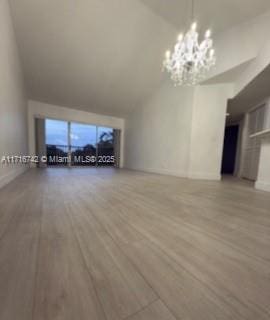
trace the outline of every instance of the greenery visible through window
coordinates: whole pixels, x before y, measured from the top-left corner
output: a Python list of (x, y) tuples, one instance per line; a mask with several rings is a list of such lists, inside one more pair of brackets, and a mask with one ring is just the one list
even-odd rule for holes
[[(48, 161), (48, 165), (58, 165), (60, 164), (65, 165), (69, 164), (59, 160), (59, 159), (65, 157), (67, 158), (70, 152), (72, 165), (105, 166), (110, 166), (114, 164), (114, 131), (112, 128), (104, 127), (98, 127), (93, 125), (71, 122), (69, 123), (65, 121), (46, 119), (46, 141)], [(56, 158), (58, 161), (51, 161)], [(85, 161), (90, 159), (92, 161)]]

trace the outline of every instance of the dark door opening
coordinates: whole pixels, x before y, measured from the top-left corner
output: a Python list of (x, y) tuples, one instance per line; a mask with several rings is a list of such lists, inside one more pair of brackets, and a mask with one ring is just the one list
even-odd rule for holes
[(234, 174), (236, 158), (238, 137), (239, 127), (238, 125), (232, 125), (234, 126), (230, 126), (226, 127), (225, 131), (224, 144), (223, 155), (222, 164), (222, 168), (221, 173), (224, 174)]

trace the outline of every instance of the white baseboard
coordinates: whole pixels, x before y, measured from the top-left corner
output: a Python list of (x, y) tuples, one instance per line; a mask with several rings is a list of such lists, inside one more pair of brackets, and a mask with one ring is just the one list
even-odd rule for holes
[(221, 180), (221, 176), (220, 174), (210, 173), (196, 173), (192, 172), (188, 174), (188, 178), (196, 180), (208, 180), (217, 181)]
[(176, 171), (164, 169), (146, 168), (133, 167), (129, 167), (125, 166), (124, 169), (136, 171), (140, 171), (142, 172), (158, 174), (163, 175), (175, 176), (176, 177), (187, 178), (187, 173), (185, 172)]
[(186, 178), (197, 180), (208, 180), (217, 181), (221, 180), (221, 176), (220, 174), (208, 173), (191, 173), (187, 174), (186, 172), (175, 171), (166, 169), (146, 168), (134, 167), (129, 167), (125, 166), (124, 168), (130, 170), (140, 171), (142, 172), (159, 174), (164, 175), (168, 175), (177, 177)]
[(0, 176), (0, 188), (4, 187), (7, 184), (13, 180), (18, 176), (23, 173), (27, 170), (28, 170), (28, 167), (24, 166), (21, 167), (13, 168), (10, 172), (4, 175)]
[(258, 190), (270, 192), (270, 182), (258, 181), (255, 184), (255, 188)]

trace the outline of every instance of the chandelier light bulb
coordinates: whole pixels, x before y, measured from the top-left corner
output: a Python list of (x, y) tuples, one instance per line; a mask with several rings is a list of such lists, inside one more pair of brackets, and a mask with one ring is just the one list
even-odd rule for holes
[(216, 61), (215, 52), (213, 48), (213, 41), (211, 38), (211, 33), (210, 29), (205, 32), (205, 37), (200, 43), (200, 36), (197, 30), (197, 23), (193, 22), (186, 34), (181, 34), (178, 36), (177, 41), (172, 51), (173, 52), (167, 51), (163, 63), (163, 70), (166, 70), (170, 75), (171, 79), (175, 85), (190, 85), (192, 86), (197, 84), (206, 77), (207, 72), (215, 65)]
[(196, 31), (197, 27), (197, 23), (195, 21), (193, 24), (192, 22), (191, 29), (194, 31)]
[(178, 40), (180, 43), (183, 39), (183, 34), (181, 34), (183, 33), (179, 34), (178, 39)]
[(208, 29), (205, 34), (205, 38), (210, 38), (211, 36), (211, 31), (212, 30)]
[(169, 50), (167, 52), (166, 50), (165, 56), (168, 60), (169, 59), (171, 54)]

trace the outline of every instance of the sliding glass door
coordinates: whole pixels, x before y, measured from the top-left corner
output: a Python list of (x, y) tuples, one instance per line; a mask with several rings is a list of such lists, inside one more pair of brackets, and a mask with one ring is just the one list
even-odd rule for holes
[(68, 165), (68, 154), (69, 150), (68, 143), (68, 122), (64, 121), (56, 120), (46, 119), (45, 124), (45, 133), (47, 156), (47, 165), (64, 165), (64, 166)]
[(96, 166), (96, 152), (97, 154), (96, 141), (97, 127), (95, 126), (78, 123), (70, 122), (70, 129), (71, 161), (71, 165), (84, 166)]
[(47, 165), (90, 166), (113, 166), (119, 162), (115, 159), (119, 152), (116, 152), (116, 147), (120, 144), (116, 142), (116, 137), (120, 136), (114, 133), (118, 131), (107, 127), (100, 127), (86, 124), (56, 120), (46, 119), (45, 124), (46, 135)]
[(102, 127), (98, 127), (97, 134), (97, 151), (98, 149), (97, 156), (97, 165), (100, 166), (110, 166), (114, 165), (115, 160), (114, 149), (114, 131), (112, 128)]

